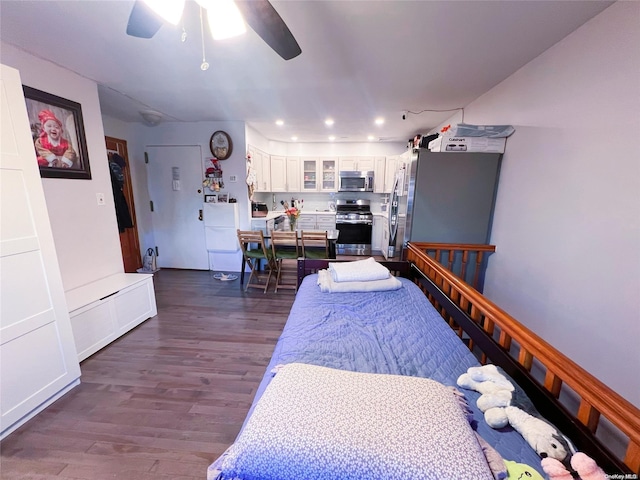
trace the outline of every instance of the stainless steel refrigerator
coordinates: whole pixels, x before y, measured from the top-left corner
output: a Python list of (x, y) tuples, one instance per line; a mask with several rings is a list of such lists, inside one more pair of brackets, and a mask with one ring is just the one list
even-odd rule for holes
[(403, 249), (409, 241), (422, 242), (483, 244), (489, 242), (502, 155), (494, 153), (475, 153), (431, 152), (426, 149), (420, 149), (402, 156), (396, 178), (396, 184), (390, 202), (388, 227), (389, 247), (385, 257), (404, 257)]

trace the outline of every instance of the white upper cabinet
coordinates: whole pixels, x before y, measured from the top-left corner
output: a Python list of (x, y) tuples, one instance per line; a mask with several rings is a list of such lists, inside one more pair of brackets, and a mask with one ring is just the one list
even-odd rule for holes
[(385, 187), (386, 177), (386, 157), (375, 157), (374, 160), (375, 164), (374, 169), (374, 193), (386, 193)]
[(297, 157), (286, 157), (286, 169), (287, 187), (287, 191), (292, 192), (299, 192), (302, 190), (300, 186), (300, 159)]
[(251, 157), (251, 163), (256, 175), (255, 192), (271, 192), (271, 160), (270, 155), (248, 144), (248, 151)]
[(281, 156), (271, 155), (270, 160), (271, 184), (271, 192), (287, 192), (287, 157)]
[(339, 157), (339, 170), (344, 171), (373, 171), (375, 168), (375, 157), (371, 156), (363, 156), (359, 157), (356, 156), (352, 157)]
[(305, 157), (300, 159), (300, 169), (302, 186), (301, 191), (318, 191), (318, 166), (319, 158)]
[(311, 191), (334, 192), (337, 190), (337, 159), (333, 158), (325, 158), (301, 157), (299, 162), (302, 181), (302, 187), (301, 191)]
[(391, 156), (386, 158), (384, 188), (382, 193), (391, 193), (393, 189), (395, 182), (396, 174), (398, 166), (398, 156)]
[(290, 157), (271, 155), (271, 192), (300, 192), (300, 174), (299, 163), (300, 161), (298, 157)]
[(320, 191), (327, 192), (333, 192), (337, 191), (337, 160), (334, 158), (321, 158), (319, 164), (320, 171), (319, 174), (319, 181)]

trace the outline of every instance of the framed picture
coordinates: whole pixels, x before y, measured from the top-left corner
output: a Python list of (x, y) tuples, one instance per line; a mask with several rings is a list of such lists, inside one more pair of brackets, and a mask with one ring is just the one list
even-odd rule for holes
[(228, 203), (228, 194), (224, 193), (225, 194), (218, 194), (218, 203)]
[(205, 195), (205, 203), (217, 203), (217, 195)]
[(85, 136), (81, 106), (80, 104), (27, 86), (23, 86), (28, 116), (38, 164), (40, 169), (41, 177), (56, 178), (85, 179), (91, 179), (90, 169)]

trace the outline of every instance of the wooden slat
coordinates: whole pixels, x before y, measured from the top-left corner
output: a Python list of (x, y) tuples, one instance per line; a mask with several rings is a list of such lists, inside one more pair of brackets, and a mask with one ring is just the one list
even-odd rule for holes
[(545, 380), (544, 385), (547, 390), (556, 398), (559, 397), (562, 385), (562, 381), (559, 377), (549, 370), (548, 370), (545, 376)]
[(640, 446), (636, 443), (631, 442), (628, 447), (625, 456), (624, 460), (625, 464), (629, 466), (633, 472), (640, 472)]
[(586, 400), (582, 399), (578, 412), (577, 418), (581, 421), (581, 423), (587, 427), (591, 432), (595, 432), (597, 428), (600, 416), (600, 413), (590, 404)]

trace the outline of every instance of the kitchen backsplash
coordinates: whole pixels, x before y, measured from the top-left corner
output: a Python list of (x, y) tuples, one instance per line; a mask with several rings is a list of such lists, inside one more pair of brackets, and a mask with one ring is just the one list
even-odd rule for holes
[(305, 192), (303, 193), (254, 193), (254, 202), (266, 202), (269, 211), (283, 211), (283, 207), (279, 202), (284, 201), (290, 203), (292, 198), (297, 201), (303, 208), (303, 212), (330, 211), (331, 204), (335, 206), (336, 199), (366, 199), (370, 200), (372, 213), (380, 212), (382, 204), (388, 202), (389, 194), (383, 194), (366, 192), (356, 193), (347, 193), (343, 192), (337, 193)]

